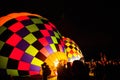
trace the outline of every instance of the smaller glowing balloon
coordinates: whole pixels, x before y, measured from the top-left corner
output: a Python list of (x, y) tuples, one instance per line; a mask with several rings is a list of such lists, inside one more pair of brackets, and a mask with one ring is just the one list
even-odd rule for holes
[(78, 45), (71, 39), (67, 37), (62, 36), (63, 40), (65, 44), (65, 46), (66, 54), (68, 58), (68, 62), (73, 62), (75, 60), (79, 60), (84, 57)]

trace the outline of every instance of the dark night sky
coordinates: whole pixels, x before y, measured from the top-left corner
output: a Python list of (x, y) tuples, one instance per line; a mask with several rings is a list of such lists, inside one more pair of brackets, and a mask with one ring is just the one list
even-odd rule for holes
[(70, 2), (66, 8), (65, 6), (65, 16), (68, 22), (68, 24), (65, 24), (65, 27), (68, 27), (69, 25), (70, 29), (68, 33), (65, 28), (66, 31), (63, 33), (70, 37), (78, 43), (81, 49), (85, 56), (85, 57), (92, 58), (90, 57), (97, 58), (99, 53), (102, 52), (111, 58), (117, 59), (115, 58), (120, 58), (120, 54), (119, 45), (120, 44), (119, 40), (119, 33), (120, 35), (119, 26), (120, 26), (119, 21), (120, 15), (119, 17), (120, 12), (119, 11), (119, 7), (117, 3), (118, 2), (108, 1), (98, 1), (92, 0), (94, 1), (88, 0), (81, 1), (77, 0), (79, 1)]
[(84, 0), (85, 1), (75, 0), (72, 1), (68, 0), (69, 1), (63, 0), (18, 0), (13, 0), (7, 1), (9, 0), (4, 0), (0, 2), (0, 16), (2, 16), (12, 12), (23, 12), (21, 11), (35, 13), (42, 15), (42, 16), (47, 18), (56, 25), (61, 34), (72, 39), (78, 44), (86, 59), (97, 58), (98, 58), (99, 53), (102, 52), (104, 53), (111, 58), (120, 58), (120, 54), (119, 45), (120, 44), (119, 40), (119, 33), (120, 35), (119, 26), (120, 26), (119, 21), (120, 15), (119, 17), (120, 12), (119, 11), (119, 7), (118, 2), (107, 1), (105, 2), (106, 1)]

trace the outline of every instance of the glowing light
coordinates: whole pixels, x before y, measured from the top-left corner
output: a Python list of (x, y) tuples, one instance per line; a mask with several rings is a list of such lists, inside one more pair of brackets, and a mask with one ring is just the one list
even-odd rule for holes
[(57, 66), (59, 62), (60, 61), (56, 60), (54, 62), (55, 67), (57, 67)]

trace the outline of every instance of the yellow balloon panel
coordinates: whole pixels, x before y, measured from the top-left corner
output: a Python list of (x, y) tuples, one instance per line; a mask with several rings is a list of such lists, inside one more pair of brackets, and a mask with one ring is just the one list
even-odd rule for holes
[(65, 60), (67, 61), (67, 57), (65, 53), (61, 52), (56, 52), (48, 56), (46, 60), (44, 61), (50, 66), (55, 66), (55, 63), (56, 61)]

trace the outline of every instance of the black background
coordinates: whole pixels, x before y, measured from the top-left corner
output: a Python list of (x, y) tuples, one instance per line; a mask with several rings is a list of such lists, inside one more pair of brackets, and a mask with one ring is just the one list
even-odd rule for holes
[(36, 13), (42, 16), (47, 18), (56, 25), (56, 26), (59, 31), (63, 36), (68, 37), (75, 41), (79, 46), (84, 55), (86, 60), (90, 60), (93, 58), (97, 60), (98, 60), (99, 56), (100, 51), (101, 52), (107, 55), (109, 59), (119, 59), (120, 57), (120, 52), (119, 47), (120, 41), (119, 36), (120, 32), (119, 29), (120, 23), (119, 25), (120, 18), (119, 13), (120, 15), (119, 8), (119, 3), (116, 1), (106, 1), (102, 0), (98, 1), (92, 0), (71, 0), (73, 1), (67, 0), (69, 1), (65, 0), (1, 0), (0, 3), (0, 16), (3, 16), (13, 12), (25, 12)]

